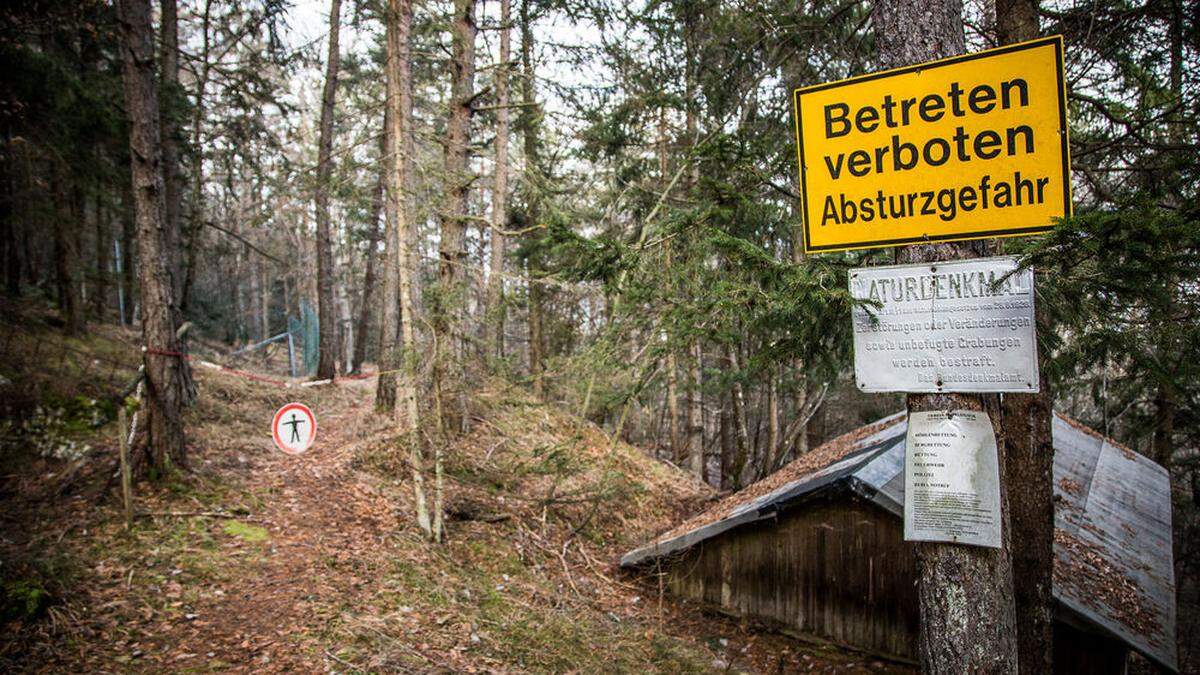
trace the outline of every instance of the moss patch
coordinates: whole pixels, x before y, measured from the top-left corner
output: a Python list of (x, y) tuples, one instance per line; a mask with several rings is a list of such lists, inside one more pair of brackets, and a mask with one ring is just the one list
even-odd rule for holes
[(265, 528), (236, 520), (227, 520), (223, 526), (223, 530), (226, 534), (240, 538), (248, 542), (257, 543), (265, 541), (269, 538), (268, 532)]

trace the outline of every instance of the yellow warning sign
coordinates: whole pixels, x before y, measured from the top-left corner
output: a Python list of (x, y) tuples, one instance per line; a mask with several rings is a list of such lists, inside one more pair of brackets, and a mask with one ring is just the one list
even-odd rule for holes
[(1051, 229), (1054, 218), (1070, 215), (1071, 203), (1062, 38), (1057, 36), (977, 53), (795, 90), (794, 103), (806, 252), (814, 253), (905, 244), (1030, 234)]

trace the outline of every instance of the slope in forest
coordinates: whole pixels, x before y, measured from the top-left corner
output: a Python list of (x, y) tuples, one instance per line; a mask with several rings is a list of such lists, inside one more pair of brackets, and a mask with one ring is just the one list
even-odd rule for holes
[[(449, 541), (440, 547), (423, 543), (414, 524), (407, 453), (385, 417), (372, 412), (373, 379), (297, 390), (203, 368), (196, 371), (200, 397), (188, 420), (192, 470), (161, 485), (137, 485), (135, 527), (125, 532), (112, 475), (117, 450), (113, 406), (102, 400), (137, 364), (136, 333), (101, 325), (85, 340), (66, 341), (35, 318), (3, 324), (0, 397), (5, 417), (0, 552), (4, 607), (0, 667), (7, 671), (374, 671), (541, 672), (878, 671), (892, 667), (824, 647), (803, 645), (732, 620), (704, 614), (660, 595), (654, 580), (623, 577), (614, 562), (623, 550), (706, 503), (713, 495), (680, 472), (623, 443), (613, 444), (599, 428), (498, 381), (474, 396), (472, 431), (448, 448)], [(304, 400), (319, 416), (320, 437), (310, 453), (294, 458), (275, 451), (267, 431), (273, 411), (290, 400)]]

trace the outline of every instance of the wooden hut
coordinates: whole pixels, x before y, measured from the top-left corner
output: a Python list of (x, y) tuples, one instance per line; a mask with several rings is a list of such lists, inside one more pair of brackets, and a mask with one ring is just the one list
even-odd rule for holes
[[(903, 661), (915, 661), (919, 615), (913, 547), (903, 540), (905, 417), (902, 412), (837, 438), (623, 557), (621, 565), (661, 573), (670, 592), (732, 613), (761, 619), (795, 633)], [(1124, 673), (1130, 649), (1171, 670), (1176, 670), (1175, 603), (1169, 478), (1163, 467), (1057, 414), (1053, 424), (1056, 517), (1054, 587), (1056, 606), (1054, 670), (1065, 673)]]

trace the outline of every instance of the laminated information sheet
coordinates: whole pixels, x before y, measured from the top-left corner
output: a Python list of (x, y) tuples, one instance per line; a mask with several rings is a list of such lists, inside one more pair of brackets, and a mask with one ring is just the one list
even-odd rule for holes
[(852, 312), (856, 383), (864, 392), (1038, 392), (1039, 385), (1034, 314), (1034, 281), (1031, 269), (1018, 270), (1017, 260), (1009, 256), (927, 264), (861, 268), (850, 270), (850, 291), (854, 298), (871, 303), (855, 306)]
[(910, 541), (938, 541), (999, 548), (1001, 544), (1001, 519), (997, 446), (992, 423), (986, 413), (966, 410), (909, 413), (905, 460), (904, 538)]

